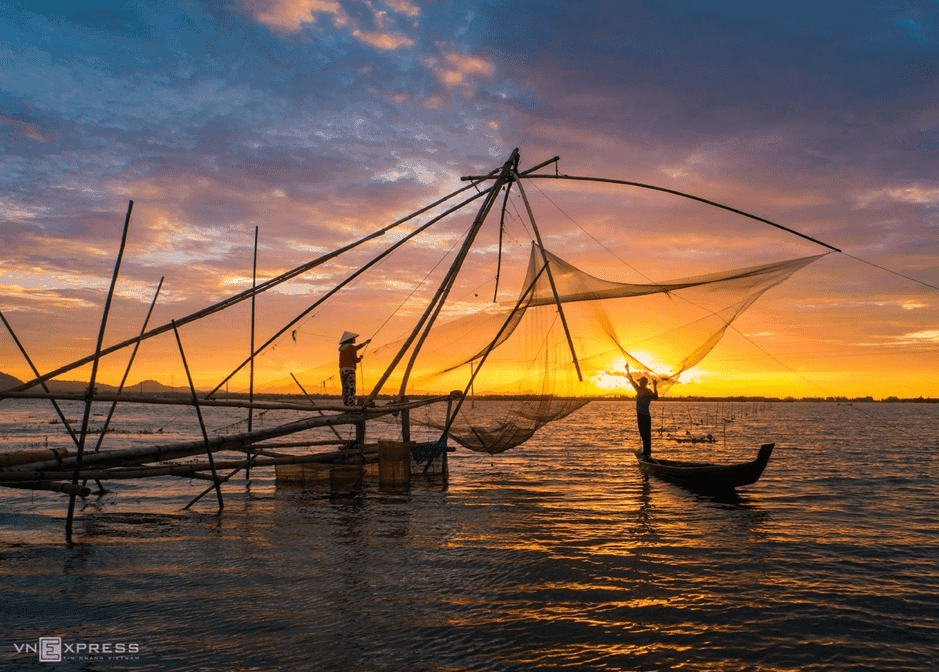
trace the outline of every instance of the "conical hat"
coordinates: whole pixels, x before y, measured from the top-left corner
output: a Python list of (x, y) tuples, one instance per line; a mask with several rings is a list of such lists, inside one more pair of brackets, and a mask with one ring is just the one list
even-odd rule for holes
[(340, 339), (339, 343), (342, 344), (351, 341), (359, 336), (359, 334), (347, 331), (344, 331)]

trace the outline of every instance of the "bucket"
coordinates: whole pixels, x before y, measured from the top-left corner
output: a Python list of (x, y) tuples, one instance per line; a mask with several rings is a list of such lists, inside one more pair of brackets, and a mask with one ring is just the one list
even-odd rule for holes
[(379, 485), (396, 487), (409, 486), (411, 474), (411, 442), (378, 441)]
[(334, 491), (348, 491), (361, 489), (363, 478), (363, 467), (360, 465), (346, 465), (342, 466), (337, 466), (330, 469), (330, 488)]

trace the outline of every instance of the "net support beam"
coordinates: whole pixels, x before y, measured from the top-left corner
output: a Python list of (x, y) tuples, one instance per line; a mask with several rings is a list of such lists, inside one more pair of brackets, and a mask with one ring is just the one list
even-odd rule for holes
[(583, 376), (567, 322), (545, 249), (531, 206), (521, 182), (520, 177), (516, 171), (513, 176), (524, 202), (542, 257), (547, 276), (555, 301), (559, 315), (571, 353), (573, 363), (575, 367), (579, 381), (583, 383)]
[(365, 401), (366, 406), (374, 401), (385, 383), (416, 339), (420, 331), (424, 328), (424, 335), (415, 348), (404, 375), (400, 394), (404, 394), (407, 379), (422, 343), (440, 310), (474, 242), (477, 235), (503, 186), (516, 166), (519, 158), (519, 151), (517, 147), (503, 166), (494, 183), (489, 189), (485, 199), (454, 261), (422, 316)]

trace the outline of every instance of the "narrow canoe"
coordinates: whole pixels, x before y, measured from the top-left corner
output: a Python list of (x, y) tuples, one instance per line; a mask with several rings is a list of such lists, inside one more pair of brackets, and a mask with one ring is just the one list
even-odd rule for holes
[(757, 458), (750, 462), (725, 465), (706, 463), (677, 461), (655, 458), (645, 458), (640, 450), (635, 452), (642, 473), (675, 483), (699, 492), (725, 492), (754, 483), (759, 479), (768, 463), (775, 443), (761, 445)]

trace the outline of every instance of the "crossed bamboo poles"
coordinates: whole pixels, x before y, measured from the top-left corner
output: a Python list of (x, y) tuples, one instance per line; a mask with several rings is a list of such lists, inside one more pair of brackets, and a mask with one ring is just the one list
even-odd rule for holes
[[(156, 296), (139, 335), (105, 348), (103, 341), (112, 300), (126, 244), (134, 201), (129, 202), (120, 246), (103, 312), (94, 354), (44, 374), (39, 373), (6, 318), (0, 312), (0, 317), (34, 372), (35, 378), (3, 393), (0, 397), (50, 398), (76, 445), (75, 455), (43, 462), (30, 463), (0, 471), (0, 485), (55, 490), (70, 494), (65, 537), (71, 540), (76, 497), (89, 495), (90, 489), (78, 484), (80, 478), (98, 480), (113, 477), (130, 466), (139, 466), (139, 459), (173, 459), (205, 453), (213, 484), (217, 494), (220, 511), (224, 506), (220, 485), (233, 475), (220, 476), (213, 457), (215, 450), (243, 449), (272, 436), (280, 436), (315, 427), (348, 424), (362, 425), (365, 418), (399, 412), (403, 409), (450, 399), (446, 397), (374, 408), (374, 399), (405, 351), (400, 353), (368, 397), (363, 408), (351, 413), (346, 409), (336, 415), (318, 417), (299, 423), (289, 423), (276, 429), (257, 432), (250, 431), (243, 435), (210, 439), (200, 408), (233, 376), (260, 353), (307, 314), (386, 256), (445, 217), (478, 198), (485, 197), (485, 203), (476, 219), (473, 235), (466, 240), (458, 260), (451, 269), (432, 303), (434, 319), (427, 320), (428, 312), (408, 340), (407, 349), (422, 326), (429, 330), (440, 310), (474, 238), (502, 187), (513, 173), (517, 178), (518, 149), (500, 170), (496, 184), (477, 193), (411, 232), (354, 273), (304, 311), (261, 346), (255, 350), (253, 324), (250, 356), (202, 400), (196, 392), (178, 328), (233, 306), (249, 298), (254, 302), (257, 295), (335, 258), (474, 187), (481, 181), (474, 182), (403, 218), (344, 247), (313, 260), (259, 285), (253, 279), (252, 288), (187, 316), (152, 329), (146, 330)], [(130, 346), (135, 347), (118, 392), (114, 397), (108, 424), (117, 401), (130, 401), (120, 395), (140, 343), (170, 330), (174, 332), (191, 393), (189, 403), (195, 407), (203, 437), (201, 441), (148, 448), (141, 455), (134, 449), (99, 452), (104, 430), (93, 453), (85, 456), (85, 446), (93, 400), (108, 400), (106, 395), (95, 395), (98, 365), (102, 357)], [(79, 397), (85, 404), (81, 430), (76, 434), (56, 401), (69, 396), (51, 394), (46, 383), (50, 380), (89, 363), (93, 364), (87, 392)], [(135, 471), (136, 476), (163, 473), (197, 473), (192, 467), (152, 467)], [(289, 455), (260, 461), (255, 453), (235, 466), (235, 471), (275, 460), (298, 459)], [(62, 478), (63, 468), (71, 468), (71, 482), (57, 483), (52, 481)], [(415, 348), (405, 374), (406, 380), (421, 344)], [(83, 462), (86, 467), (100, 464), (110, 468), (82, 471)], [(44, 393), (25, 392), (38, 385), (43, 387)], [(248, 403), (249, 410), (254, 407), (252, 394)], [(546, 162), (532, 169), (536, 170), (551, 162)], [(364, 445), (364, 430), (360, 436)]]
[[(276, 460), (315, 461), (329, 457), (303, 456), (261, 456), (263, 449), (247, 455), (246, 461), (215, 463), (212, 453), (221, 450), (245, 450), (271, 436), (270, 430), (251, 431), (251, 410), (267, 406), (253, 401), (253, 370), (254, 358), (320, 305), (394, 251), (441, 220), (479, 198), (485, 199), (451, 266), (417, 324), (366, 399), (362, 408), (316, 406), (319, 417), (274, 428), (279, 436), (320, 426), (351, 424), (364, 428), (364, 419), (397, 412), (410, 406), (394, 403), (375, 408), (373, 403), (390, 376), (411, 349), (397, 400), (404, 399), (409, 376), (423, 344), (439, 316), (472, 245), (504, 187), (503, 218), (510, 187), (518, 186), (543, 259), (542, 273), (546, 274), (579, 378), (583, 376), (540, 233), (521, 178), (584, 180), (627, 185), (670, 193), (724, 209), (789, 232), (840, 253), (837, 248), (780, 225), (736, 209), (678, 191), (630, 181), (563, 175), (545, 175), (535, 172), (559, 160), (558, 156), (522, 172), (518, 171), (519, 153), (516, 148), (502, 167), (485, 175), (464, 177), (468, 185), (364, 237), (258, 285), (256, 281), (257, 227), (255, 231), (255, 262), (251, 288), (194, 313), (147, 331), (147, 325), (159, 292), (159, 287), (139, 335), (105, 348), (102, 341), (127, 237), (134, 201), (129, 202), (121, 243), (104, 308), (95, 353), (42, 375), (36, 368), (5, 317), (0, 313), (3, 322), (32, 369), (36, 378), (0, 394), (0, 400), (6, 397), (50, 398), (76, 446), (76, 455), (0, 470), (0, 484), (52, 489), (68, 493), (70, 498), (66, 535), (70, 538), (76, 496), (85, 496), (87, 488), (79, 480), (170, 474), (211, 472), (212, 485), (189, 505), (213, 489), (217, 492), (220, 511), (224, 505), (219, 485), (243, 468), (281, 463)], [(92, 401), (113, 401), (107, 424), (117, 402), (162, 403), (151, 396), (145, 399), (121, 394), (140, 342), (173, 330), (190, 387), (189, 401), (163, 401), (163, 403), (185, 403), (195, 407), (203, 437), (201, 441), (154, 447), (143, 456), (124, 450), (100, 452), (103, 430), (92, 455), (84, 455)], [(254, 344), (254, 301), (258, 295), (334, 259), (473, 188), (478, 191), (401, 238), (313, 303), (259, 347)], [(200, 398), (193, 384), (178, 328), (248, 300), (253, 301), (250, 356), (207, 394)], [(201, 412), (203, 406), (225, 404), (212, 398), (226, 382), (249, 364), (252, 368), (249, 401), (228, 403), (249, 408), (248, 432), (236, 436), (209, 438)], [(49, 392), (46, 382), (90, 362), (93, 366), (86, 394), (77, 397), (86, 403), (81, 428), (76, 433), (55, 401), (74, 397)], [(135, 347), (117, 395), (99, 395), (94, 392), (99, 359), (129, 346)], [(209, 460), (198, 468), (181, 466), (142, 467), (138, 459), (173, 459), (205, 453)], [(446, 429), (450, 427), (473, 380), (451, 414), (449, 408)], [(55, 483), (51, 480), (63, 478), (65, 466), (71, 469), (71, 482)], [(453, 396), (415, 402), (419, 405), (447, 400), (453, 402)], [(217, 470), (235, 468), (231, 474), (222, 477)], [(364, 446), (364, 430), (357, 432), (357, 441)], [(486, 358), (482, 356), (473, 374), (474, 379)], [(479, 184), (491, 180), (493, 185), (480, 190)], [(26, 392), (39, 385), (45, 392)], [(324, 417), (324, 411), (334, 411), (338, 414)], [(97, 469), (82, 469), (86, 466), (105, 465)], [(312, 407), (299, 405), (302, 411)]]

